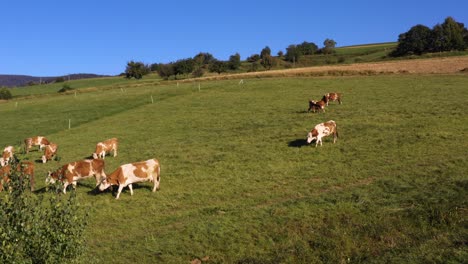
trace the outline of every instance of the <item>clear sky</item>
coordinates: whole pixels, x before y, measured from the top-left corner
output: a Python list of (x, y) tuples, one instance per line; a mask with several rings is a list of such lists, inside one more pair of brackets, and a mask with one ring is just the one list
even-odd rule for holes
[(193, 57), (200, 52), (209, 52), (217, 59), (226, 60), (237, 51), (243, 60), (268, 46), (274, 54), (292, 44), (299, 44), (305, 41), (315, 43), (321, 48), (326, 37), (335, 40), (338, 46), (397, 41), (399, 34), (407, 31), (414, 25), (421, 24), (431, 28), (438, 23), (442, 23), (447, 16), (452, 16), (455, 20), (468, 26), (468, 0), (446, 0), (442, 1), (426, 0), (395, 0), (391, 1), (351, 0), (326, 1), (302, 0), (275, 1), (253, 0), (162, 1), (142, 0), (15, 0), (2, 2), (0, 6), (0, 74), (20, 74), (38, 76), (57, 76), (75, 73), (91, 73), (113, 75), (123, 72), (128, 61), (132, 60), (147, 63), (165, 63)]

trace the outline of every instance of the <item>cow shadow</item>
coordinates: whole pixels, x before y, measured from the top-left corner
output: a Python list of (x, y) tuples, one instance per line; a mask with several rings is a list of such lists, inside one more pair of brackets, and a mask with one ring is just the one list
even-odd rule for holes
[(306, 139), (298, 139), (291, 141), (288, 143), (288, 147), (294, 147), (299, 148), (305, 146), (309, 145), (308, 144)]

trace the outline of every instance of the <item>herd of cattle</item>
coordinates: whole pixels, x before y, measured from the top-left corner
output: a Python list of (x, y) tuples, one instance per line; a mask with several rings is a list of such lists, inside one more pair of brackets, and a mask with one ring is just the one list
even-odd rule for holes
[[(123, 188), (127, 186), (129, 187), (131, 195), (133, 195), (133, 183), (149, 181), (154, 183), (152, 191), (154, 192), (159, 189), (160, 179), (160, 165), (158, 159), (153, 159), (121, 165), (115, 171), (108, 175), (104, 172), (105, 166), (104, 160), (106, 155), (113, 152), (113, 157), (117, 156), (118, 142), (118, 138), (112, 138), (105, 141), (97, 143), (95, 151), (92, 155), (94, 159), (86, 159), (65, 164), (53, 172), (49, 171), (46, 180), (46, 184), (53, 184), (57, 181), (63, 182), (63, 193), (66, 193), (67, 186), (71, 184), (76, 189), (77, 181), (95, 176), (96, 182), (96, 186), (102, 191), (113, 185), (119, 185), (116, 197), (118, 199)], [(12, 162), (14, 159), (14, 146), (7, 146), (4, 149), (0, 162), (0, 191), (2, 191), (4, 184), (10, 182), (11, 169), (15, 169), (25, 175), (29, 175), (31, 190), (33, 192), (35, 183), (34, 174), (34, 163), (30, 161), (22, 161), (16, 164), (16, 168), (12, 168)], [(25, 147), (25, 153), (29, 153), (30, 149), (34, 146), (39, 146), (39, 150), (45, 149), (41, 161), (45, 163), (53, 158), (57, 153), (58, 148), (57, 144), (51, 142), (42, 136), (24, 139)]]
[[(322, 123), (316, 125), (307, 135), (307, 143), (310, 144), (314, 139), (316, 142), (315, 147), (320, 143), (322, 147), (322, 138), (333, 134), (334, 140), (333, 138), (333, 143), (335, 143), (338, 136), (336, 121), (330, 120), (329, 121)], [(326, 93), (320, 101), (309, 100), (309, 105), (308, 112), (313, 111), (311, 112), (316, 112), (320, 111), (325, 112), (325, 106), (328, 106), (330, 101), (338, 101), (339, 104), (341, 104), (341, 97), (342, 97), (341, 93)]]
[[(87, 159), (68, 163), (62, 166), (55, 171), (49, 172), (46, 180), (46, 184), (53, 184), (57, 181), (63, 182), (63, 193), (66, 193), (67, 186), (71, 184), (76, 189), (77, 181), (95, 176), (96, 182), (96, 186), (102, 191), (113, 185), (119, 185), (116, 199), (118, 199), (123, 188), (127, 186), (129, 187), (131, 195), (133, 195), (133, 183), (149, 181), (154, 183), (152, 191), (154, 192), (159, 189), (160, 179), (160, 165), (158, 160), (154, 159), (126, 164), (120, 166), (110, 174), (106, 176), (104, 159), (106, 155), (113, 152), (113, 156), (117, 157), (118, 143), (118, 138), (112, 138), (105, 141), (97, 143), (95, 151), (92, 155), (93, 159)], [(317, 125), (307, 134), (307, 144), (316, 141), (315, 146), (322, 145), (322, 138), (330, 135), (334, 136), (333, 144), (335, 143), (338, 136), (337, 127), (335, 121), (331, 120)], [(41, 136), (24, 139), (25, 149), (25, 153), (29, 153), (30, 149), (34, 146), (39, 146), (39, 150), (45, 149), (41, 161), (45, 163), (57, 155), (58, 145)], [(3, 185), (9, 182), (12, 168), (11, 163), (14, 158), (14, 146), (7, 146), (4, 149), (0, 162), (0, 191), (3, 191)], [(327, 93), (318, 101), (309, 100), (309, 107), (308, 111), (316, 112), (320, 111), (324, 112), (330, 101), (337, 101), (341, 104), (341, 93)], [(34, 191), (34, 163), (29, 161), (22, 161), (13, 168), (17, 171), (30, 176), (30, 182), (31, 190)]]

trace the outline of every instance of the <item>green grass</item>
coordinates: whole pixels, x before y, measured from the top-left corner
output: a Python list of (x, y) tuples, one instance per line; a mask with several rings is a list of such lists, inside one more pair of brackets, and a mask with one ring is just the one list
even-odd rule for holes
[[(91, 263), (187, 263), (196, 258), (209, 257), (208, 263), (459, 263), (468, 260), (466, 245), (468, 237), (466, 217), (468, 129), (466, 75), (426, 75), (382, 76), (368, 77), (251, 79), (239, 86), (237, 80), (204, 82), (199, 92), (197, 84), (159, 85), (148, 83), (122, 90), (118, 87), (87, 93), (45, 96), (12, 102), (0, 104), (3, 127), (0, 146), (15, 144), (27, 136), (42, 135), (59, 144), (60, 161), (36, 165), (38, 196), (43, 188), (46, 172), (64, 163), (88, 157), (93, 151), (96, 142), (115, 136), (120, 140), (119, 156), (106, 158), (106, 172), (110, 173), (121, 164), (157, 157), (162, 164), (161, 191), (151, 194), (149, 183), (137, 184), (133, 198), (126, 188), (117, 202), (109, 191), (93, 195), (94, 180), (87, 180), (78, 185), (78, 200), (91, 213), (86, 233), (88, 248), (82, 262)], [(328, 137), (318, 149), (304, 144), (307, 131), (317, 124), (332, 119), (337, 122), (339, 135), (336, 145)], [(324, 113), (306, 113), (308, 99), (319, 99), (325, 92), (343, 92), (343, 105), (331, 104)], [(37, 160), (42, 153), (33, 150), (25, 158)], [(68, 121), (71, 117), (73, 127), (68, 130)]]

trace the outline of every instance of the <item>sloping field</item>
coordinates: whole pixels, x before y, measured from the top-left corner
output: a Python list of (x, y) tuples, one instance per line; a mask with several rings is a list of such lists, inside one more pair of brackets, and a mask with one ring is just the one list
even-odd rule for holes
[[(18, 147), (24, 136), (43, 135), (59, 145), (60, 161), (52, 161), (46, 164), (36, 163), (37, 195), (47, 195), (44, 182), (47, 172), (65, 163), (89, 157), (98, 141), (113, 137), (119, 138), (120, 145), (118, 157), (106, 157), (106, 172), (110, 173), (122, 164), (158, 157), (162, 165), (161, 190), (152, 194), (150, 183), (135, 184), (133, 197), (126, 188), (117, 201), (111, 192), (93, 192), (95, 183), (92, 178), (79, 183), (76, 191), (79, 202), (89, 213), (89, 223), (85, 231), (86, 251), (79, 261), (83, 263), (189, 263), (196, 259), (209, 263), (464, 263), (468, 258), (467, 249), (468, 123), (467, 74), (396, 74), (365, 76), (266, 78), (257, 78), (245, 79), (243, 85), (237, 80), (210, 81), (195, 83), (142, 84), (124, 88), (121, 84), (83, 93), (45, 96), (0, 104), (3, 127), (0, 147), (12, 144)], [(305, 144), (305, 136), (314, 125), (331, 119), (337, 121), (339, 137), (335, 145), (329, 137), (317, 148)], [(320, 99), (323, 94), (332, 91), (343, 93), (343, 105), (332, 103), (324, 113), (306, 113), (308, 99)], [(37, 162), (41, 155), (37, 150), (20, 156)], [(466, 63), (466, 58), (460, 58), (460, 64)]]
[(386, 62), (366, 63), (358, 63), (346, 65), (321, 66), (281, 70), (275, 70), (260, 72), (255, 72), (233, 75), (227, 75), (207, 77), (206, 79), (246, 78), (257, 77), (280, 77), (303, 76), (322, 76), (329, 75), (333, 76), (340, 75), (364, 75), (409, 73), (420, 74), (437, 74), (458, 73), (463, 70), (468, 68), (468, 56), (461, 56), (457, 57), (453, 57), (426, 59), (402, 60)]

